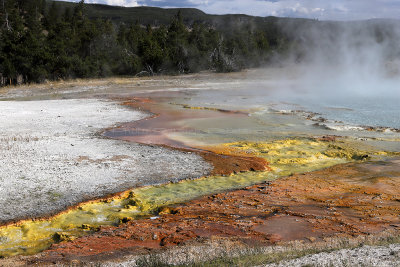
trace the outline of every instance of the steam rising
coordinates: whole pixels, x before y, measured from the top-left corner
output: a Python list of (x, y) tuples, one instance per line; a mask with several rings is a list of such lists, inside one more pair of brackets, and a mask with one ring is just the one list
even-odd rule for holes
[(331, 98), (356, 97), (400, 97), (400, 81), (399, 77), (400, 55), (400, 21), (388, 20), (376, 20), (357, 22), (329, 22), (303, 21), (299, 20), (283, 26), (289, 36), (295, 39), (295, 45), (292, 50), (291, 59), (305, 64), (298, 86), (303, 93), (307, 92), (315, 96)]

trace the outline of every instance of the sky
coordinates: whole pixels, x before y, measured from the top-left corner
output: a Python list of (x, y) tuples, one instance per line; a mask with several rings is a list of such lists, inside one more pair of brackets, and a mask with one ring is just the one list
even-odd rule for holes
[[(326, 20), (354, 20), (380, 18), (389, 18), (400, 19), (400, 0), (86, 0), (85, 3), (98, 3), (111, 5), (131, 7), (138, 6), (177, 7), (188, 7), (197, 8), (209, 14), (245, 14), (259, 16), (299, 17)], [(77, 2), (80, 0), (67, 0), (66, 1)]]

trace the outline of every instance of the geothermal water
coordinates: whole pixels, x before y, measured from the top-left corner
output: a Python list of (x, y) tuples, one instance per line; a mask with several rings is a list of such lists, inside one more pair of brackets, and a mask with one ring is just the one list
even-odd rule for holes
[(231, 118), (223, 118), (188, 120), (180, 122), (187, 127), (199, 130), (198, 131), (183, 133), (173, 133), (177, 139), (185, 139), (189, 142), (210, 143), (231, 142), (237, 140), (253, 140), (278, 139), (284, 137), (303, 136), (332, 135), (347, 136), (353, 138), (389, 140), (395, 141), (388, 146), (396, 150), (400, 149), (399, 141), (400, 135), (396, 130), (400, 127), (400, 96), (396, 93), (394, 84), (391, 84), (393, 90), (384, 94), (375, 93), (367, 95), (351, 93), (346, 94), (342, 93), (332, 94), (321, 84), (321, 92), (310, 91), (301, 78), (301, 68), (278, 68), (261, 71), (257, 70), (247, 72), (243, 79), (235, 81), (222, 81), (204, 84), (202, 89), (190, 94), (190, 98), (184, 96), (176, 102), (194, 108), (202, 107), (232, 110), (239, 110), (248, 113), (248, 118), (243, 119)]
[[(385, 127), (399, 129), (400, 125), (400, 82), (392, 85), (394, 90), (386, 93), (381, 93), (378, 88), (374, 94), (369, 94), (339, 93), (335, 94), (335, 89), (328, 93), (330, 89), (321, 87), (320, 92), (314, 92), (301, 85), (302, 80), (285, 80), (277, 79), (273, 81), (266, 82), (254, 80), (235, 84), (212, 84), (214, 90), (201, 91), (187, 103), (192, 106), (205, 105), (209, 107), (217, 107), (231, 109), (238, 109), (257, 110), (259, 115), (263, 110), (266, 113), (283, 111), (281, 112), (298, 111), (318, 113), (322, 117), (334, 121), (340, 121), (342, 125)], [(341, 88), (336, 88), (337, 92)], [(394, 89), (398, 90), (398, 94)]]
[[(148, 132), (165, 132), (168, 137), (186, 145), (214, 151), (218, 153), (229, 147), (250, 155), (264, 158), (271, 163), (272, 172), (252, 172), (224, 177), (215, 176), (165, 185), (135, 189), (127, 196), (104, 202), (94, 202), (56, 217), (49, 221), (25, 222), (0, 230), (0, 255), (4, 256), (35, 253), (46, 248), (55, 241), (72, 239), (88, 232), (93, 231), (100, 225), (117, 223), (121, 220), (131, 219), (137, 216), (154, 216), (162, 206), (186, 201), (200, 196), (241, 187), (288, 175), (316, 170), (338, 164), (354, 161), (363, 161), (366, 153), (373, 159), (384, 159), (398, 154), (384, 151), (400, 152), (399, 132), (377, 132), (348, 127), (342, 127), (340, 131), (317, 125), (315, 121), (306, 119), (308, 112), (319, 112), (325, 118), (344, 121), (338, 125), (376, 125), (397, 128), (399, 116), (396, 93), (380, 100), (376, 95), (361, 95), (329, 94), (327, 89), (318, 94), (307, 91), (308, 84), (298, 77), (303, 73), (296, 67), (260, 70), (252, 70), (238, 74), (210, 75), (211, 74), (188, 77), (166, 78), (153, 82), (148, 88), (127, 83), (122, 85), (114, 84), (94, 87), (90, 93), (84, 91), (56, 90), (41, 96), (42, 99), (54, 98), (54, 92), (59, 97), (73, 98), (101, 96), (118, 97), (123, 101), (125, 97), (139, 96), (152, 98), (157, 105), (162, 105), (176, 113), (166, 125), (171, 127), (171, 132), (164, 129), (155, 129), (161, 125), (152, 125), (152, 119), (148, 120)], [(340, 135), (345, 138), (331, 144), (319, 141), (313, 136)], [(240, 116), (226, 115), (217, 109), (242, 111)], [(202, 116), (175, 116), (180, 113), (187, 114), (191, 108), (191, 112), (202, 113)], [(171, 87), (160, 89), (160, 86), (166, 82), (171, 82)], [(291, 114), (290, 110), (303, 111)], [(26, 98), (21, 91), (21, 98)], [(132, 131), (133, 136), (139, 132)], [(118, 143), (121, 147), (127, 144)]]
[(301, 103), (304, 108), (312, 112), (316, 112), (322, 114), (322, 116), (332, 121), (341, 121), (344, 129), (347, 127), (356, 126), (389, 127), (388, 128), (400, 129), (400, 110), (399, 99), (383, 97), (377, 98), (366, 98), (360, 97), (356, 99), (332, 99), (322, 100), (318, 102), (312, 102), (305, 100), (300, 100), (296, 103)]

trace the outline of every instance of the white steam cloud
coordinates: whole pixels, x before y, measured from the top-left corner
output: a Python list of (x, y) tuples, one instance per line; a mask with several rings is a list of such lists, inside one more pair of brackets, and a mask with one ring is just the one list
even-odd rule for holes
[(371, 20), (373, 21), (353, 22), (311, 22), (305, 23), (301, 26), (285, 25), (286, 29), (296, 40), (298, 47), (295, 46), (292, 59), (305, 63), (300, 86), (305, 90), (323, 97), (342, 97), (353, 96), (368, 97), (377, 96), (400, 97), (400, 22), (385, 20)]

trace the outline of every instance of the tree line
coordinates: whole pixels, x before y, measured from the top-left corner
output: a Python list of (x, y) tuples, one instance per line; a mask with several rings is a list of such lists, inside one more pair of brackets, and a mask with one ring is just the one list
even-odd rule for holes
[(236, 26), (223, 32), (206, 23), (196, 22), (186, 26), (179, 11), (169, 24), (160, 26), (122, 23), (117, 24), (107, 19), (91, 19), (87, 17), (85, 10), (86, 5), (83, 0), (72, 8), (61, 9), (57, 2), (42, 0), (1, 0), (0, 14), (1, 18), (0, 41), (0, 85), (37, 82), (52, 80), (76, 78), (105, 77), (115, 75), (143, 75), (192, 73), (204, 70), (213, 70), (219, 72), (237, 71), (244, 68), (259, 66), (268, 62), (273, 53), (283, 51), (289, 42), (278, 30), (253, 28), (250, 23)]

